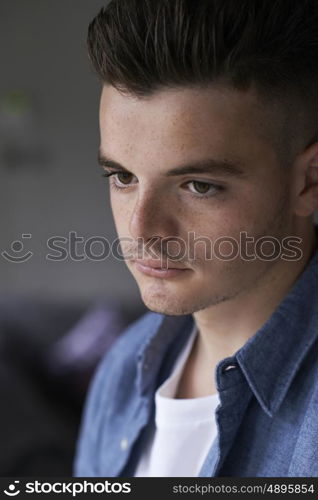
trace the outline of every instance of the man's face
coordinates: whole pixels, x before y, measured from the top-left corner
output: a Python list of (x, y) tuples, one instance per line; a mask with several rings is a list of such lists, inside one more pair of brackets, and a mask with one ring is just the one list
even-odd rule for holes
[[(280, 240), (292, 232), (293, 220), (290, 198), (291, 175), (280, 165), (271, 136), (271, 115), (258, 101), (253, 92), (245, 93), (223, 88), (203, 89), (171, 89), (158, 92), (146, 99), (121, 94), (111, 86), (104, 86), (100, 106), (101, 154), (105, 170), (115, 174), (110, 177), (110, 196), (112, 210), (119, 238), (123, 238), (122, 249), (126, 257), (126, 264), (136, 280), (144, 303), (150, 310), (173, 315), (193, 313), (252, 290), (281, 259), (270, 261), (258, 258), (252, 260), (235, 251), (234, 241), (240, 242), (240, 232), (255, 240), (246, 246), (247, 253), (255, 255), (255, 241), (264, 236), (276, 237)], [(150, 271), (146, 264), (153, 265), (157, 255), (157, 266), (179, 269), (175, 272)], [(274, 248), (265, 244), (260, 249), (268, 255)], [(124, 173), (107, 160), (112, 160), (126, 169)], [(182, 172), (172, 171), (187, 166)], [(143, 260), (143, 266), (135, 260)], [(220, 243), (222, 237), (228, 240)]]

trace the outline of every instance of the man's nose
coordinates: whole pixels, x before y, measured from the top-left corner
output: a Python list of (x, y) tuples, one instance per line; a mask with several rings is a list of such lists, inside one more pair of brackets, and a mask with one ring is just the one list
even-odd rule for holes
[(151, 193), (143, 193), (136, 201), (132, 212), (130, 216), (129, 228), (131, 236), (135, 239), (140, 238), (147, 240), (155, 236), (163, 238), (175, 236), (177, 233), (177, 223), (176, 223), (172, 208), (165, 198)]

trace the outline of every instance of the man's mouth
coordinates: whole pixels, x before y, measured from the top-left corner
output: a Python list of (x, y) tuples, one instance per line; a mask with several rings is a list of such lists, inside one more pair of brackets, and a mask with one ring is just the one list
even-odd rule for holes
[(180, 265), (176, 263), (168, 263), (164, 262), (160, 259), (156, 260), (151, 259), (145, 260), (137, 260), (132, 261), (135, 265), (138, 270), (144, 274), (150, 276), (162, 278), (168, 278), (183, 275), (190, 271), (190, 269)]

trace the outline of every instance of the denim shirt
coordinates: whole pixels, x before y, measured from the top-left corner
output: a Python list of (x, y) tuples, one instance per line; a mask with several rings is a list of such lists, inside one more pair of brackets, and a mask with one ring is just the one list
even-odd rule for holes
[[(219, 361), (213, 374), (221, 402), (216, 410), (217, 436), (211, 446), (199, 475), (203, 477), (231, 476), (242, 477), (318, 477), (318, 251), (316, 251), (295, 284), (263, 326), (232, 356)], [(91, 385), (84, 410), (74, 466), (74, 476), (113, 477), (117, 476), (132, 477), (145, 443), (154, 423), (154, 395), (157, 388), (170, 374), (177, 356), (189, 337), (194, 323), (192, 315), (170, 316), (148, 312), (125, 330), (100, 363)]]

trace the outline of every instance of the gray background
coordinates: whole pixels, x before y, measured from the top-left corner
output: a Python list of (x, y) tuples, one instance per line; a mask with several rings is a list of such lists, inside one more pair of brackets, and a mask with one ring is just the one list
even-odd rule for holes
[[(109, 258), (100, 262), (87, 261), (75, 262), (69, 259), (64, 262), (49, 262), (45, 257), (48, 252), (46, 245), (47, 238), (55, 235), (67, 237), (70, 230), (87, 239), (96, 235), (105, 237), (112, 242), (116, 236), (109, 205), (106, 180), (102, 178), (96, 160), (99, 141), (98, 124), (99, 84), (90, 66), (86, 51), (86, 35), (88, 23), (106, 2), (101, 0), (2, 0), (0, 6), (0, 59), (1, 63), (0, 98), (3, 102), (11, 91), (20, 91), (30, 100), (27, 112), (15, 122), (16, 118), (10, 116), (14, 123), (8, 132), (8, 116), (2, 111), (0, 118), (0, 195), (2, 228), (0, 249), (9, 251), (12, 242), (20, 239), (23, 233), (32, 233), (32, 240), (23, 239), (25, 251), (33, 250), (34, 256), (25, 263), (9, 263), (0, 255), (0, 293), (16, 293), (85, 300), (93, 300), (98, 297), (116, 297), (125, 302), (140, 301), (138, 289), (124, 263)], [(16, 142), (20, 151), (17, 165), (11, 157), (7, 160), (7, 147)], [(33, 150), (41, 150), (41, 157), (32, 162)], [(101, 252), (101, 247), (95, 246), (92, 251)], [(12, 255), (22, 256), (20, 251)]]

